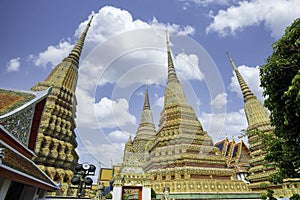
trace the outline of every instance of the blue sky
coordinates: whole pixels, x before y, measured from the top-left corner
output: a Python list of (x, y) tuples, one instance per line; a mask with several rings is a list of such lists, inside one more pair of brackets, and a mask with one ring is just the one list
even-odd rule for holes
[(121, 160), (124, 143), (130, 135), (135, 135), (144, 99), (145, 83), (149, 84), (150, 101), (156, 126), (163, 106), (163, 97), (166, 80), (166, 66), (167, 62), (164, 30), (169, 30), (174, 62), (180, 80), (184, 87), (188, 101), (194, 108), (202, 124), (215, 142), (227, 136), (238, 140), (241, 130), (246, 128), (247, 124), (243, 109), (243, 99), (225, 51), (229, 51), (231, 55), (252, 91), (262, 100), (262, 90), (259, 86), (258, 66), (264, 64), (268, 56), (272, 54), (272, 43), (283, 35), (285, 27), (289, 25), (299, 16), (300, 4), (299, 0), (253, 0), (249, 1), (227, 0), (156, 0), (134, 1), (128, 0), (120, 1), (46, 0), (42, 1), (34, 0), (25, 1), (3, 0), (0, 4), (0, 22), (2, 26), (0, 41), (0, 87), (27, 90), (37, 83), (44, 80), (50, 72), (70, 51), (85, 27), (89, 17), (93, 14), (94, 18), (86, 39), (80, 62), (78, 86), (76, 92), (78, 101), (77, 114), (77, 130), (79, 146), (77, 150), (80, 156), (80, 161), (101, 162), (103, 166), (110, 166), (111, 162), (115, 164)]

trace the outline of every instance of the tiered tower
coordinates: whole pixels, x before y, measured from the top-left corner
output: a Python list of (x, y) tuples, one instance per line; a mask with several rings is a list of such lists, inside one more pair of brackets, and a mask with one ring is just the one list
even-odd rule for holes
[(125, 145), (123, 160), (120, 171), (114, 178), (114, 190), (113, 195), (114, 199), (123, 199), (122, 196), (125, 195), (130, 195), (137, 194), (140, 198), (145, 199), (151, 199), (151, 180), (149, 175), (144, 172), (143, 167), (148, 157), (148, 147), (151, 142), (154, 138), (156, 133), (152, 115), (149, 102), (148, 85), (146, 88), (144, 104), (141, 116), (140, 121), (136, 135), (133, 141), (132, 140), (131, 135)]
[(135, 152), (147, 152), (147, 149), (148, 143), (152, 141), (155, 137), (156, 133), (155, 126), (153, 122), (153, 118), (152, 113), (150, 107), (148, 90), (148, 86), (146, 86), (145, 97), (144, 104), (142, 112), (140, 119), (140, 121), (136, 135), (133, 142), (133, 147)]
[(151, 111), (149, 101), (148, 86), (146, 87), (145, 97), (144, 104), (141, 116), (140, 121), (136, 135), (133, 141), (132, 140), (131, 135), (125, 145), (125, 147), (122, 166), (120, 171), (124, 174), (133, 174), (144, 173), (143, 168), (144, 165), (148, 156), (148, 147), (155, 137), (156, 132), (155, 130), (155, 126), (153, 122), (152, 112)]
[(169, 187), (171, 194), (202, 193), (224, 193), (247, 192), (249, 187), (243, 182), (235, 179), (235, 174), (234, 170), (226, 168), (225, 158), (221, 154), (219, 149), (213, 145), (212, 139), (203, 128), (192, 107), (188, 104), (182, 87), (177, 77), (172, 58), (168, 36), (167, 37), (168, 74), (167, 85), (165, 91), (164, 104), (164, 108), (161, 114), (158, 131), (154, 140), (149, 147), (149, 156), (144, 169), (152, 178), (152, 188), (158, 193), (162, 193), (164, 187)]
[(250, 159), (249, 161), (250, 165), (249, 174), (248, 178), (251, 183), (249, 187), (254, 191), (266, 192), (267, 189), (271, 189), (275, 191), (274, 195), (277, 197), (283, 196), (286, 197), (291, 196), (300, 192), (299, 185), (300, 187), (299, 180), (287, 180), (283, 183), (285, 184), (277, 185), (272, 184), (268, 181), (268, 177), (277, 170), (273, 166), (266, 162), (265, 157), (267, 153), (267, 148), (263, 142), (262, 135), (260, 134), (272, 134), (273, 128), (270, 123), (269, 113), (263, 105), (251, 91), (247, 85), (243, 78), (239, 72), (234, 62), (230, 56), (228, 52), (227, 53), (228, 57), (231, 63), (241, 88), (244, 100), (244, 108), (248, 123), (247, 131), (248, 139), (250, 146)]
[(53, 179), (53, 180), (62, 184), (62, 188), (56, 195), (71, 195), (69, 188), (70, 181), (74, 174), (73, 169), (76, 165), (78, 161), (78, 156), (74, 149), (77, 147), (76, 136), (74, 130), (76, 127), (75, 121), (76, 103), (75, 91), (78, 77), (78, 69), (79, 61), (85, 38), (91, 23), (92, 18), (91, 18), (81, 36), (70, 53), (62, 62), (57, 65), (46, 79), (46, 80), (33, 86), (31, 90), (36, 91), (44, 90), (52, 86), (52, 91), (47, 100), (41, 122), (35, 150), (37, 155), (34, 160), (35, 163)]
[(268, 111), (263, 105), (251, 91), (244, 80), (237, 68), (234, 62), (227, 51), (227, 54), (234, 70), (241, 88), (244, 100), (244, 108), (246, 116), (248, 123), (247, 131), (248, 139), (250, 146), (250, 150), (251, 150), (249, 163), (250, 163), (249, 175), (248, 178), (251, 183), (250, 187), (254, 190), (262, 191), (266, 185), (269, 185), (268, 177), (273, 171), (274, 173), (274, 168), (266, 168), (265, 165), (266, 163), (264, 158), (267, 153), (261, 138), (260, 133), (265, 134), (270, 133), (273, 129), (270, 124), (269, 115)]

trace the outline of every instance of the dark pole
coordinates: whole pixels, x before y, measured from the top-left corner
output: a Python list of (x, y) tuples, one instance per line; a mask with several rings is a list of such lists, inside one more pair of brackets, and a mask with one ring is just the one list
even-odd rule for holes
[(78, 193), (78, 198), (82, 197), (82, 193), (85, 192), (85, 186), (86, 188), (85, 179), (87, 174), (87, 170), (83, 170), (81, 174), (79, 186), (78, 185), (79, 189), (78, 188), (79, 195)]
[(83, 183), (83, 181), (81, 180), (78, 186), (78, 198), (82, 197), (81, 196), (82, 189)]

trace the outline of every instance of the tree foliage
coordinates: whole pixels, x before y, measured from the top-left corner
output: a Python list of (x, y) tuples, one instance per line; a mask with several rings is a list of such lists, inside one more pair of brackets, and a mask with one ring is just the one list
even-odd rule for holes
[(104, 197), (107, 199), (112, 199), (112, 195), (113, 194), (109, 193)]
[(275, 136), (269, 148), (269, 152), (266, 157), (268, 161), (273, 162), (279, 171), (271, 177), (273, 182), (281, 182), (285, 178), (293, 178), (300, 177), (300, 124), (300, 18), (295, 20), (293, 24), (287, 28), (283, 37), (273, 44), (273, 53), (267, 60), (266, 64), (260, 67), (261, 86), (264, 87), (265, 105), (270, 111), (270, 119), (272, 124), (275, 128), (274, 132)]
[(300, 200), (300, 195), (298, 194), (294, 194), (291, 198), (290, 196), (290, 200)]
[(260, 196), (261, 199), (276, 200), (277, 200), (274, 196), (273, 198), (274, 191), (269, 189), (268, 188), (267, 193), (262, 193)]

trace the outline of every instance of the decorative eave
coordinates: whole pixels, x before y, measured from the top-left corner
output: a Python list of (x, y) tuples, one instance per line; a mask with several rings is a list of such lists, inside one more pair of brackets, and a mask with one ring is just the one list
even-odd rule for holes
[(36, 154), (26, 146), (23, 144), (18, 140), (8, 131), (1, 125), (0, 126), (0, 140), (4, 141), (12, 147), (23, 154), (24, 155), (29, 158), (36, 156)]
[(0, 145), (4, 150), (4, 157), (0, 164), (0, 177), (11, 180), (28, 185), (32, 185), (46, 190), (53, 191), (60, 189), (60, 187), (55, 184), (53, 180), (42, 171), (32, 160), (25, 156), (13, 147), (1, 140), (0, 141)]
[(219, 144), (224, 143), (229, 141), (227, 137), (226, 138), (217, 142), (216, 142), (214, 146), (217, 146)]
[(2, 121), (6, 118), (10, 116), (14, 115), (20, 112), (33, 104), (37, 104), (38, 103), (48, 96), (51, 92), (52, 91), (52, 87), (50, 87), (46, 90), (40, 91), (29, 91), (10, 89), (6, 89), (4, 90), (9, 90), (22, 93), (26, 93), (34, 95), (35, 97), (31, 100), (25, 103), (19, 107), (11, 111), (0, 116), (0, 122)]
[(46, 101), (46, 99), (51, 92), (52, 87), (50, 87), (46, 90), (37, 92), (29, 91), (25, 91), (15, 90), (13, 91), (31, 94), (35, 96), (36, 97), (26, 103), (15, 109), (1, 116), (0, 117), (0, 123), (10, 119), (19, 114), (31, 106), (34, 105), (34, 112), (33, 117), (31, 123), (29, 134), (28, 145), (26, 145), (21, 142), (6, 128), (0, 124), (0, 139), (4, 141), (15, 149), (22, 153), (23, 154), (30, 159), (34, 156), (36, 156), (34, 152), (35, 145), (39, 127), (40, 122), (43, 111)]
[(2, 164), (0, 164), (0, 171), (1, 177), (8, 178), (17, 182), (18, 182), (29, 185), (33, 185), (39, 188), (41, 188), (50, 191), (55, 191), (60, 189), (61, 188), (55, 185), (55, 184), (53, 185), (42, 181), (26, 174), (18, 171), (14, 169), (9, 167)]
[[(223, 143), (223, 150), (225, 146), (226, 145), (230, 142), (227, 137), (224, 139), (220, 140), (214, 144), (215, 147), (219, 146), (218, 145)], [(220, 151), (222, 151), (221, 148)]]
[(249, 156), (251, 152), (247, 145), (245, 144), (243, 140), (240, 142), (242, 147), (246, 152)]

